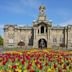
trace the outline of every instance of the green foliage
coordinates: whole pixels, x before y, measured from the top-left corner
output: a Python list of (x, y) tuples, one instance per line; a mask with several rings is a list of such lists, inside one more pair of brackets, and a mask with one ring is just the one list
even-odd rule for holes
[(4, 45), (3, 44), (3, 39), (1, 35), (0, 37), (0, 46)]

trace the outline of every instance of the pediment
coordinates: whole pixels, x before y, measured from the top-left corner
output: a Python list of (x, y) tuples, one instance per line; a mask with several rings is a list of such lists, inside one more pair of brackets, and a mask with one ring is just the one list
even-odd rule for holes
[(37, 26), (36, 27), (40, 25), (43, 25), (51, 27), (53, 25), (47, 22), (39, 22), (34, 24), (33, 25), (33, 26)]

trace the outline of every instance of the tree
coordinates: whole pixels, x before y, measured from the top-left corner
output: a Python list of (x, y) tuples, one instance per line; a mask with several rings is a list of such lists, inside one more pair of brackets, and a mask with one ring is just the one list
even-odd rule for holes
[(0, 46), (4, 45), (3, 44), (3, 39), (1, 35), (0, 37)]
[(21, 48), (26, 44), (24, 42), (20, 41), (18, 44), (18, 46), (22, 47)]

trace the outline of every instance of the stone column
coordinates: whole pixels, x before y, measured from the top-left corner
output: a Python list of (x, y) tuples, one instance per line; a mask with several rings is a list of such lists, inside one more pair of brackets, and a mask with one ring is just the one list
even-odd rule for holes
[(69, 38), (68, 31), (68, 25), (67, 27), (67, 49), (69, 47), (68, 42), (68, 36)]
[(70, 29), (68, 27), (67, 38), (67, 49), (71, 49), (71, 35), (70, 37), (71, 33), (70, 35)]
[(39, 34), (41, 34), (41, 27), (39, 27)]
[(36, 38), (36, 28), (34, 28), (34, 42), (33, 47), (36, 48), (37, 47)]
[[(64, 40), (65, 40), (65, 45), (67, 45), (67, 30), (66, 29), (64, 30)], [(68, 47), (66, 46), (66, 47)]]
[(50, 28), (48, 26), (47, 34), (48, 32), (47, 36), (48, 34), (47, 40), (48, 38), (47, 47), (50, 48), (51, 48), (50, 39)]
[(15, 31), (14, 36), (15, 34), (14, 39), (14, 45), (17, 49), (18, 45), (18, 36), (16, 28)]
[(44, 34), (46, 34), (46, 27), (44, 27)]

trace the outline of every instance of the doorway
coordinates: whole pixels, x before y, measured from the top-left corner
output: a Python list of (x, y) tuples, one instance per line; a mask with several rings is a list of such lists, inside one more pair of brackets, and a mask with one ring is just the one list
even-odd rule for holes
[(38, 42), (38, 47), (41, 48), (47, 48), (47, 41), (46, 40), (42, 38), (42, 40), (41, 38)]

